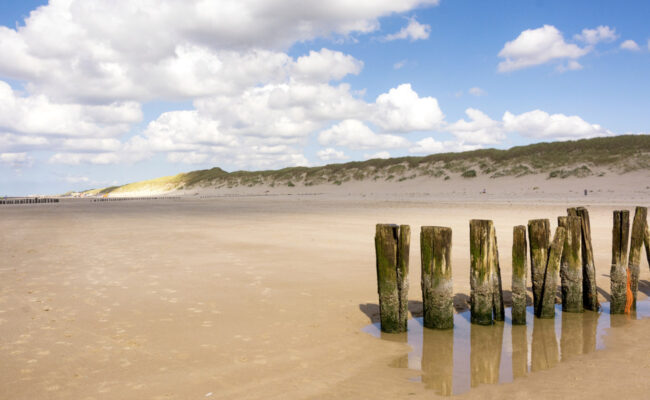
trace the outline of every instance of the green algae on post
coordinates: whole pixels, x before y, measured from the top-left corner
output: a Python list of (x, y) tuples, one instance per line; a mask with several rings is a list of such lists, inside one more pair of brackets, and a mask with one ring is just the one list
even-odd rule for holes
[(563, 312), (569, 312), (578, 313), (583, 312), (582, 275), (583, 277), (581, 251), (582, 247), (581, 238), (581, 217), (573, 216), (567, 217), (558, 217), (558, 226), (563, 226), (566, 230), (566, 236), (561, 261), (560, 271), (562, 295), (562, 308)]
[(447, 329), (453, 328), (453, 292), (451, 262), (452, 230), (446, 227), (422, 226), (420, 235), (421, 247), (421, 280), (424, 316), (423, 323), (426, 328)]
[(641, 254), (647, 223), (647, 207), (636, 207), (631, 234), (629, 254), (628, 265), (631, 277), (630, 287), (633, 297), (632, 309), (636, 309), (637, 296)]
[(554, 318), (555, 314), (555, 301), (557, 286), (557, 276), (559, 271), (566, 235), (566, 229), (560, 226), (556, 230), (554, 237), (548, 252), (548, 257), (539, 308), (534, 311), (538, 318)]
[(494, 255), (491, 244), (492, 238), (493, 222), (489, 220), (470, 220), (470, 282), (471, 290), (470, 295), (471, 317), (471, 323), (482, 325), (489, 325), (493, 323), (493, 278), (494, 280), (493, 269), (495, 264), (493, 259)]
[(612, 260), (610, 274), (610, 291), (611, 295), (610, 310), (610, 314), (623, 314), (625, 309), (626, 299), (627, 275), (626, 269), (627, 263), (627, 255), (629, 235), (629, 210), (618, 210), (613, 212), (612, 249)]
[(499, 261), (498, 244), (494, 225), (492, 225), (490, 232), (490, 259), (492, 263), (491, 267), (492, 273), (492, 295), (494, 319), (496, 321), (505, 321), (505, 309), (503, 299), (502, 285), (500, 265)]
[(376, 261), (380, 314), (381, 330), (388, 333), (406, 332), (407, 328), (408, 268), (408, 258), (410, 239), (410, 229), (408, 225), (377, 224), (375, 240)]
[(533, 297), (533, 305), (536, 315), (540, 305), (548, 255), (548, 251), (550, 243), (550, 221), (547, 219), (528, 220), (528, 236), (530, 251), (530, 262)]
[(513, 325), (526, 325), (526, 290), (527, 258), (526, 227), (522, 225), (513, 227), (512, 267), (512, 321)]
[(577, 216), (581, 217), (582, 237), (582, 256), (583, 278), (583, 306), (585, 310), (598, 311), (599, 307), (597, 290), (595, 266), (591, 236), (590, 220), (588, 210), (583, 207), (577, 207)]

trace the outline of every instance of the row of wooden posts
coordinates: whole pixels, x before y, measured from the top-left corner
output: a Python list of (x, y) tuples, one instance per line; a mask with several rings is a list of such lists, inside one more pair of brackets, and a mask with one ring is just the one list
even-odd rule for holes
[(161, 200), (178, 199), (182, 198), (179, 196), (163, 196), (159, 197), (116, 197), (98, 198), (92, 199), (92, 202), (112, 202), (116, 201), (137, 200)]
[[(562, 307), (563, 312), (581, 313), (585, 310), (597, 311), (599, 308), (589, 214), (585, 207), (567, 209), (567, 216), (558, 216), (558, 226), (552, 238), (549, 219), (537, 219), (528, 221), (528, 230), (524, 225), (514, 227), (512, 254), (512, 323), (519, 326), (526, 323), (526, 283), (529, 249), (534, 313), (537, 318), (554, 318), (558, 275), (561, 281)], [(408, 312), (410, 229), (409, 225), (377, 224), (375, 242), (381, 330), (389, 333), (406, 331)], [(425, 328), (442, 329), (453, 329), (453, 291), (451, 266), (452, 229), (447, 227), (422, 226), (420, 237), (421, 263), (421, 284), (423, 304), (423, 324)], [(497, 240), (492, 220), (470, 220), (470, 299), (471, 323), (489, 325), (505, 319), (502, 285)], [(611, 275), (611, 313), (619, 315), (636, 307), (640, 260), (642, 248), (645, 242), (646, 254), (650, 265), (650, 234), (648, 230), (646, 207), (636, 207), (632, 228), (628, 258), (628, 240), (630, 236), (629, 211), (623, 210), (613, 212), (613, 234)]]
[(27, 204), (34, 204), (55, 203), (59, 203), (59, 198), (22, 198), (20, 199), (0, 199), (0, 205), (6, 205)]

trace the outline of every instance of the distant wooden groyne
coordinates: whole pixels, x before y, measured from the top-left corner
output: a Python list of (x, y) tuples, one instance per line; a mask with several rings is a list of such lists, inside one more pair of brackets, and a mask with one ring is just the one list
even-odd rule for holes
[[(530, 258), (534, 316), (541, 319), (553, 319), (555, 315), (556, 294), (559, 285), (562, 295), (562, 312), (580, 313), (599, 310), (589, 214), (585, 207), (567, 208), (567, 215), (558, 217), (558, 225), (552, 237), (549, 219), (528, 220), (528, 229), (522, 225), (513, 227), (512, 268), (512, 324), (526, 325), (526, 280), (528, 272), (528, 253)], [(388, 333), (406, 332), (407, 318), (410, 229), (409, 225), (377, 224), (375, 238), (376, 260), (381, 330)], [(650, 265), (650, 233), (648, 227), (646, 207), (636, 207), (631, 230), (628, 210), (613, 211), (612, 256), (610, 279), (611, 299), (610, 314), (628, 313), (636, 309), (641, 254), (644, 247)], [(470, 220), (470, 306), (471, 324), (490, 325), (504, 320), (503, 294), (497, 240), (492, 220)], [(437, 329), (453, 328), (453, 297), (451, 273), (452, 228), (423, 226), (421, 230), (421, 284), (424, 313), (423, 327)]]
[(142, 197), (117, 197), (97, 198), (91, 199), (91, 202), (107, 202), (126, 201), (130, 201), (153, 200), (170, 200), (181, 199), (181, 196), (163, 196), (149, 197), (146, 196)]
[(12, 199), (0, 199), (0, 205), (13, 205), (34, 204), (42, 204), (59, 203), (59, 198), (14, 198)]

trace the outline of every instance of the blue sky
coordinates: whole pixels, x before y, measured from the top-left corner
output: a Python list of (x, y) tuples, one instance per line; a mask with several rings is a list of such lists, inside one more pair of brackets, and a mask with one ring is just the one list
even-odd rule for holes
[(0, 168), (0, 195), (47, 193), (106, 186), (216, 166), (229, 170), (278, 168), (296, 165), (317, 165), (378, 157), (412, 155), (490, 147), (503, 148), (537, 142), (650, 132), (650, 30), (647, 23), (650, 7), (647, 1), (513, 1), (420, 0), (336, 2), (294, 2), (286, 0), (265, 3), (242, 1), (166, 1), (149, 10), (139, 1), (66, 0), (52, 3), (33, 1), (0, 1)]

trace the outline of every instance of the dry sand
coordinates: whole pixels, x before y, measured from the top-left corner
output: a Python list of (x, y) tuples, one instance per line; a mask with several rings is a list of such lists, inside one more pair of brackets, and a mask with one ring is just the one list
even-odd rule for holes
[[(534, 218), (550, 218), (554, 230), (557, 215), (564, 215), (567, 206), (584, 205), (589, 208), (601, 301), (608, 300), (612, 210), (648, 204), (648, 174), (618, 179), (566, 180), (557, 185), (520, 179), (518, 187), (488, 187), (486, 195), (478, 194), (477, 181), (439, 190), (436, 182), (406, 182), (409, 186), (374, 185), (364, 189), (346, 184), (326, 194), (285, 195), (276, 188), (262, 196), (266, 190), (249, 191), (249, 196), (208, 197), (174, 200), (92, 203), (85, 199), (47, 205), (4, 206), (0, 208), (0, 399), (115, 399), (432, 398), (437, 396), (412, 379), (416, 372), (390, 366), (410, 350), (407, 344), (376, 339), (360, 330), (378, 318), (373, 239), (375, 224), (381, 221), (412, 225), (410, 296), (416, 316), (419, 311), (419, 229), (423, 224), (453, 227), (453, 276), (456, 307), (464, 309), (469, 291), (468, 221), (473, 218), (494, 219), (500, 248), (504, 290), (510, 291), (510, 251), (513, 227)], [(505, 385), (483, 385), (462, 396), (470, 398), (649, 398), (650, 342), (647, 337), (650, 319), (630, 322), (624, 329), (611, 329), (605, 350), (581, 356)], [(644, 257), (641, 266), (640, 299), (650, 294), (650, 271)], [(585, 198), (581, 192), (586, 184), (596, 189)], [(302, 192), (323, 192), (310, 187)], [(224, 194), (203, 190), (204, 195)]]

